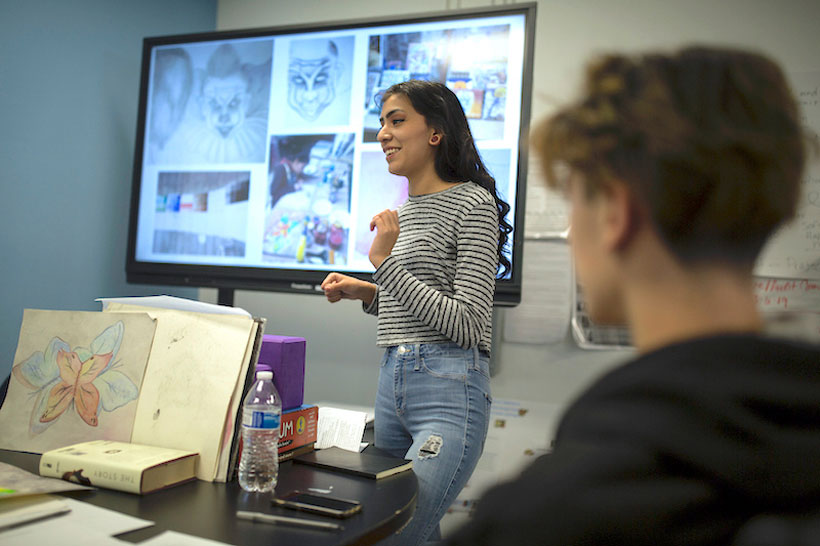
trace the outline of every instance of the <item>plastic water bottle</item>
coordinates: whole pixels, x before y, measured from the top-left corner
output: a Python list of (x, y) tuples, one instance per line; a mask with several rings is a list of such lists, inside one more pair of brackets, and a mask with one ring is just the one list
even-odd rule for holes
[(253, 492), (270, 492), (274, 490), (278, 479), (278, 444), (280, 431), (281, 409), (281, 399), (272, 381), (273, 375), (272, 371), (258, 371), (256, 381), (243, 402), (242, 431), (242, 451), (239, 464), (238, 481), (243, 490)]

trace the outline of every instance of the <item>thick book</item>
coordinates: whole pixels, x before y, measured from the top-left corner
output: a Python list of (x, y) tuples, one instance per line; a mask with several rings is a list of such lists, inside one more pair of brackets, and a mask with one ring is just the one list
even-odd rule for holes
[(295, 457), (294, 462), (375, 479), (379, 479), (412, 469), (412, 460), (377, 454), (353, 452), (336, 447), (330, 447)]
[(145, 494), (196, 479), (197, 464), (199, 456), (196, 452), (136, 444), (102, 440), (81, 443), (45, 452), (40, 458), (39, 471), (41, 476), (58, 478), (80, 484), (114, 489), (137, 494)]

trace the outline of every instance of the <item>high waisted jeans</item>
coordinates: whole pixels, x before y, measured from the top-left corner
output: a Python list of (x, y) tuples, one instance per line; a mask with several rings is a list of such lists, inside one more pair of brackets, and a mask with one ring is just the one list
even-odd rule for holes
[(419, 490), (415, 511), (411, 522), (397, 534), (381, 544), (415, 545), (440, 538), (439, 522), (468, 480), (480, 458), (488, 428), (491, 400), (489, 381), (489, 357), (476, 349), (463, 349), (454, 343), (444, 344), (406, 344), (387, 348), (382, 360), (375, 409), (375, 446), (394, 455), (413, 460), (413, 469), (418, 478)]

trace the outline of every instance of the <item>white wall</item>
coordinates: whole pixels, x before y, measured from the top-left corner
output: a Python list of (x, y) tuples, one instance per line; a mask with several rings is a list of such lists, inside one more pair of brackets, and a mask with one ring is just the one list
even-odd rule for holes
[[(815, 0), (684, 0), (674, 1), (650, 0), (576, 0), (572, 1), (539, 0), (536, 26), (533, 119), (539, 119), (556, 105), (574, 97), (587, 58), (605, 50), (669, 49), (694, 42), (742, 46), (766, 52), (790, 71), (820, 70), (820, 41), (817, 24), (820, 19), (820, 3)], [(362, 314), (358, 305), (350, 302), (329, 305), (322, 297), (237, 291), (235, 304), (268, 319), (266, 332), (306, 337), (308, 342), (307, 357), (306, 399), (372, 405), (380, 352), (375, 346), (375, 319)], [(492, 383), (494, 397), (565, 404), (599, 374), (625, 358), (628, 353), (580, 351), (568, 339), (556, 345), (529, 345), (498, 342), (495, 347), (495, 362), (499, 370)], [(218, 0), (217, 26), (220, 30), (387, 16), (493, 5), (493, 2), (429, 0), (373, 2), (369, 0), (324, 1), (320, 0)], [(215, 302), (215, 290), (200, 290), (200, 299)], [(504, 310), (495, 312), (498, 326), (503, 319)]]

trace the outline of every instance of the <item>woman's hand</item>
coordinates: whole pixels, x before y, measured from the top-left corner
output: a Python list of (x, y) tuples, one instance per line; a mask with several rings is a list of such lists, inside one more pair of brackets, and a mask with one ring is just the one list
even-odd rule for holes
[(370, 231), (377, 230), (377, 234), (373, 241), (369, 253), (369, 258), (374, 267), (378, 268), (391, 252), (397, 240), (400, 231), (397, 211), (393, 210), (385, 210), (373, 217), (370, 224)]
[(372, 283), (334, 272), (329, 274), (324, 280), (321, 285), (326, 297), (329, 302), (334, 303), (344, 299), (362, 300), (367, 306), (371, 304), (376, 293), (376, 285)]

